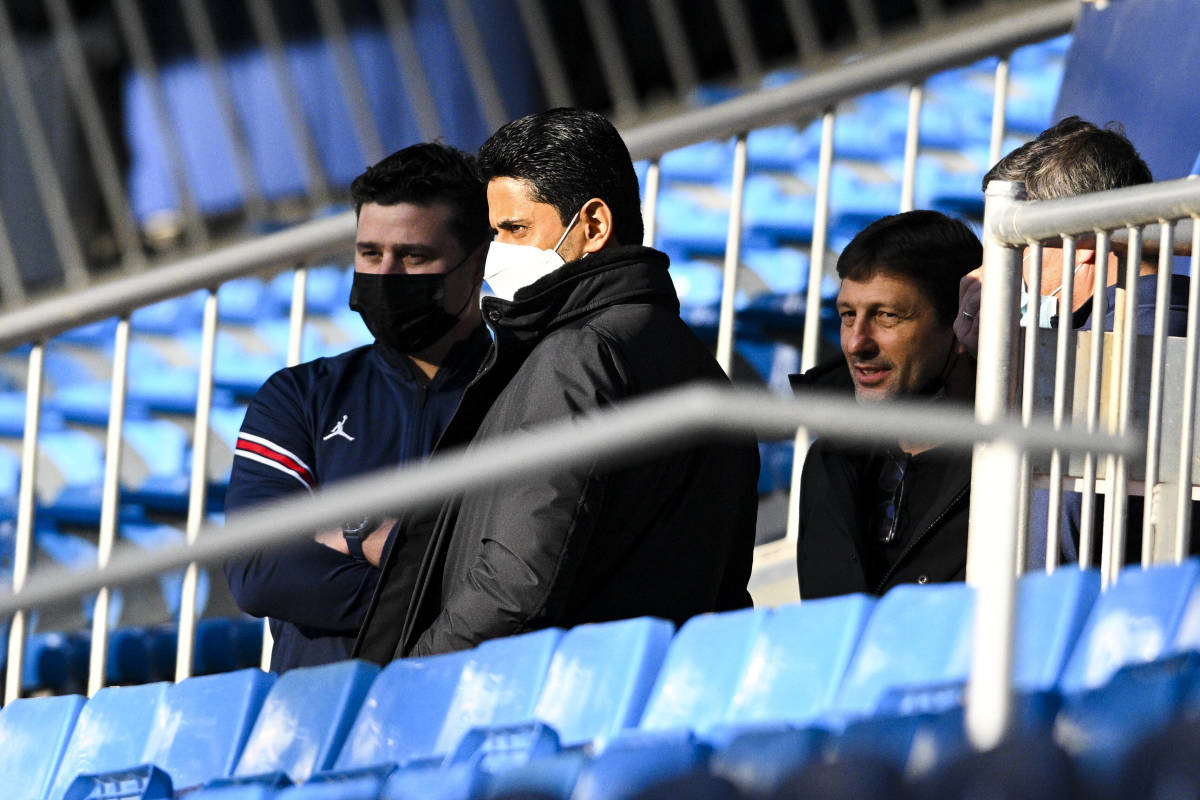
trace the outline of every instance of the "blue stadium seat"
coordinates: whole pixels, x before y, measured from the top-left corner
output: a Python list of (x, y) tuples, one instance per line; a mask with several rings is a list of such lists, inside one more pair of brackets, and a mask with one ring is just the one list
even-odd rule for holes
[(1098, 570), (1062, 568), (1053, 573), (1035, 572), (1024, 575), (1020, 580), (1014, 640), (1014, 687), (1020, 692), (1047, 692), (1055, 689), (1099, 593), (1100, 579)]
[(658, 783), (685, 775), (707, 764), (712, 749), (707, 745), (689, 737), (668, 737), (660, 742), (651, 737), (647, 739), (640, 738), (617, 739), (585, 766), (577, 778), (570, 800), (629, 800), (642, 791)]
[(778, 788), (789, 776), (822, 757), (829, 737), (828, 732), (818, 727), (748, 730), (720, 748), (711, 756), (710, 767), (713, 773), (727, 778), (748, 794), (758, 797), (765, 797)]
[(695, 616), (682, 627), (673, 640), (639, 725), (641, 731), (704, 731), (723, 722), (732, 703), (739, 683), (747, 668), (753, 647), (771, 611), (763, 609), (745, 609), (739, 611)]
[(16, 800), (41, 800), (49, 790), (84, 703), (84, 698), (77, 695), (60, 696), (14, 700), (0, 710), (0, 777), (6, 797)]
[(667, 621), (647, 617), (606, 623), (577, 626), (564, 634), (555, 651), (533, 714), (535, 718), (553, 727), (562, 746), (569, 747), (616, 735), (620, 730), (635, 726), (639, 720), (671, 640), (673, 626)]
[(312, 773), (331, 769), (373, 680), (379, 672), (379, 666), (358, 661), (345, 661), (322, 666), (290, 670), (277, 680), (268, 694), (233, 773), (235, 779), (284, 772), (294, 783), (304, 782)]
[(146, 747), (159, 705), (163, 702), (169, 684), (155, 683), (138, 686), (104, 688), (88, 701), (80, 713), (66, 751), (55, 777), (51, 798), (61, 798), (78, 775), (110, 772), (138, 764)]

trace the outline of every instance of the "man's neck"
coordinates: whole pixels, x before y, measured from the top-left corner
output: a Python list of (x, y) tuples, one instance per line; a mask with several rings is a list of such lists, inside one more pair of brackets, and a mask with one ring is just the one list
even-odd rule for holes
[(463, 320), (449, 333), (433, 345), (415, 354), (406, 354), (407, 358), (414, 367), (419, 380), (423, 375), (424, 382), (432, 381), (455, 345), (469, 338), (482, 323), (481, 318)]

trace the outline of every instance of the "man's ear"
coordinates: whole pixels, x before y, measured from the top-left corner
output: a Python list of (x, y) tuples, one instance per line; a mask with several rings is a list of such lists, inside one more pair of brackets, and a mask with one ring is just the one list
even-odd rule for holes
[(599, 198), (591, 198), (582, 207), (578, 224), (583, 234), (583, 238), (580, 254), (599, 252), (611, 239), (615, 244), (616, 239), (613, 233), (612, 211), (605, 201)]

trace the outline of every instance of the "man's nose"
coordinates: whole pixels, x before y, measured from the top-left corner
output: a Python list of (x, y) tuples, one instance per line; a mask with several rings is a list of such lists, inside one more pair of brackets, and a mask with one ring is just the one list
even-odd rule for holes
[(853, 325), (846, 329), (843, 338), (843, 349), (847, 354), (862, 355), (872, 355), (877, 348), (871, 335), (867, 320), (856, 320)]

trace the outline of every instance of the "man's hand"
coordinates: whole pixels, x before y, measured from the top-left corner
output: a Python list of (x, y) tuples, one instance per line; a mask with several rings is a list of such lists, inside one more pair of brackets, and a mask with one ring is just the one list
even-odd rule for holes
[[(389, 533), (397, 520), (390, 518), (384, 518), (379, 526), (363, 539), (362, 546), (364, 558), (372, 565), (378, 567), (381, 563), (383, 551), (386, 545)], [(348, 556), (349, 552), (342, 530), (340, 528), (320, 532), (314, 537), (317, 542)]]
[(983, 270), (981, 266), (961, 277), (959, 289), (959, 310), (953, 324), (953, 328), (959, 343), (958, 347), (960, 352), (969, 354), (973, 357), (977, 356), (979, 328), (979, 321), (978, 317), (980, 308)]

